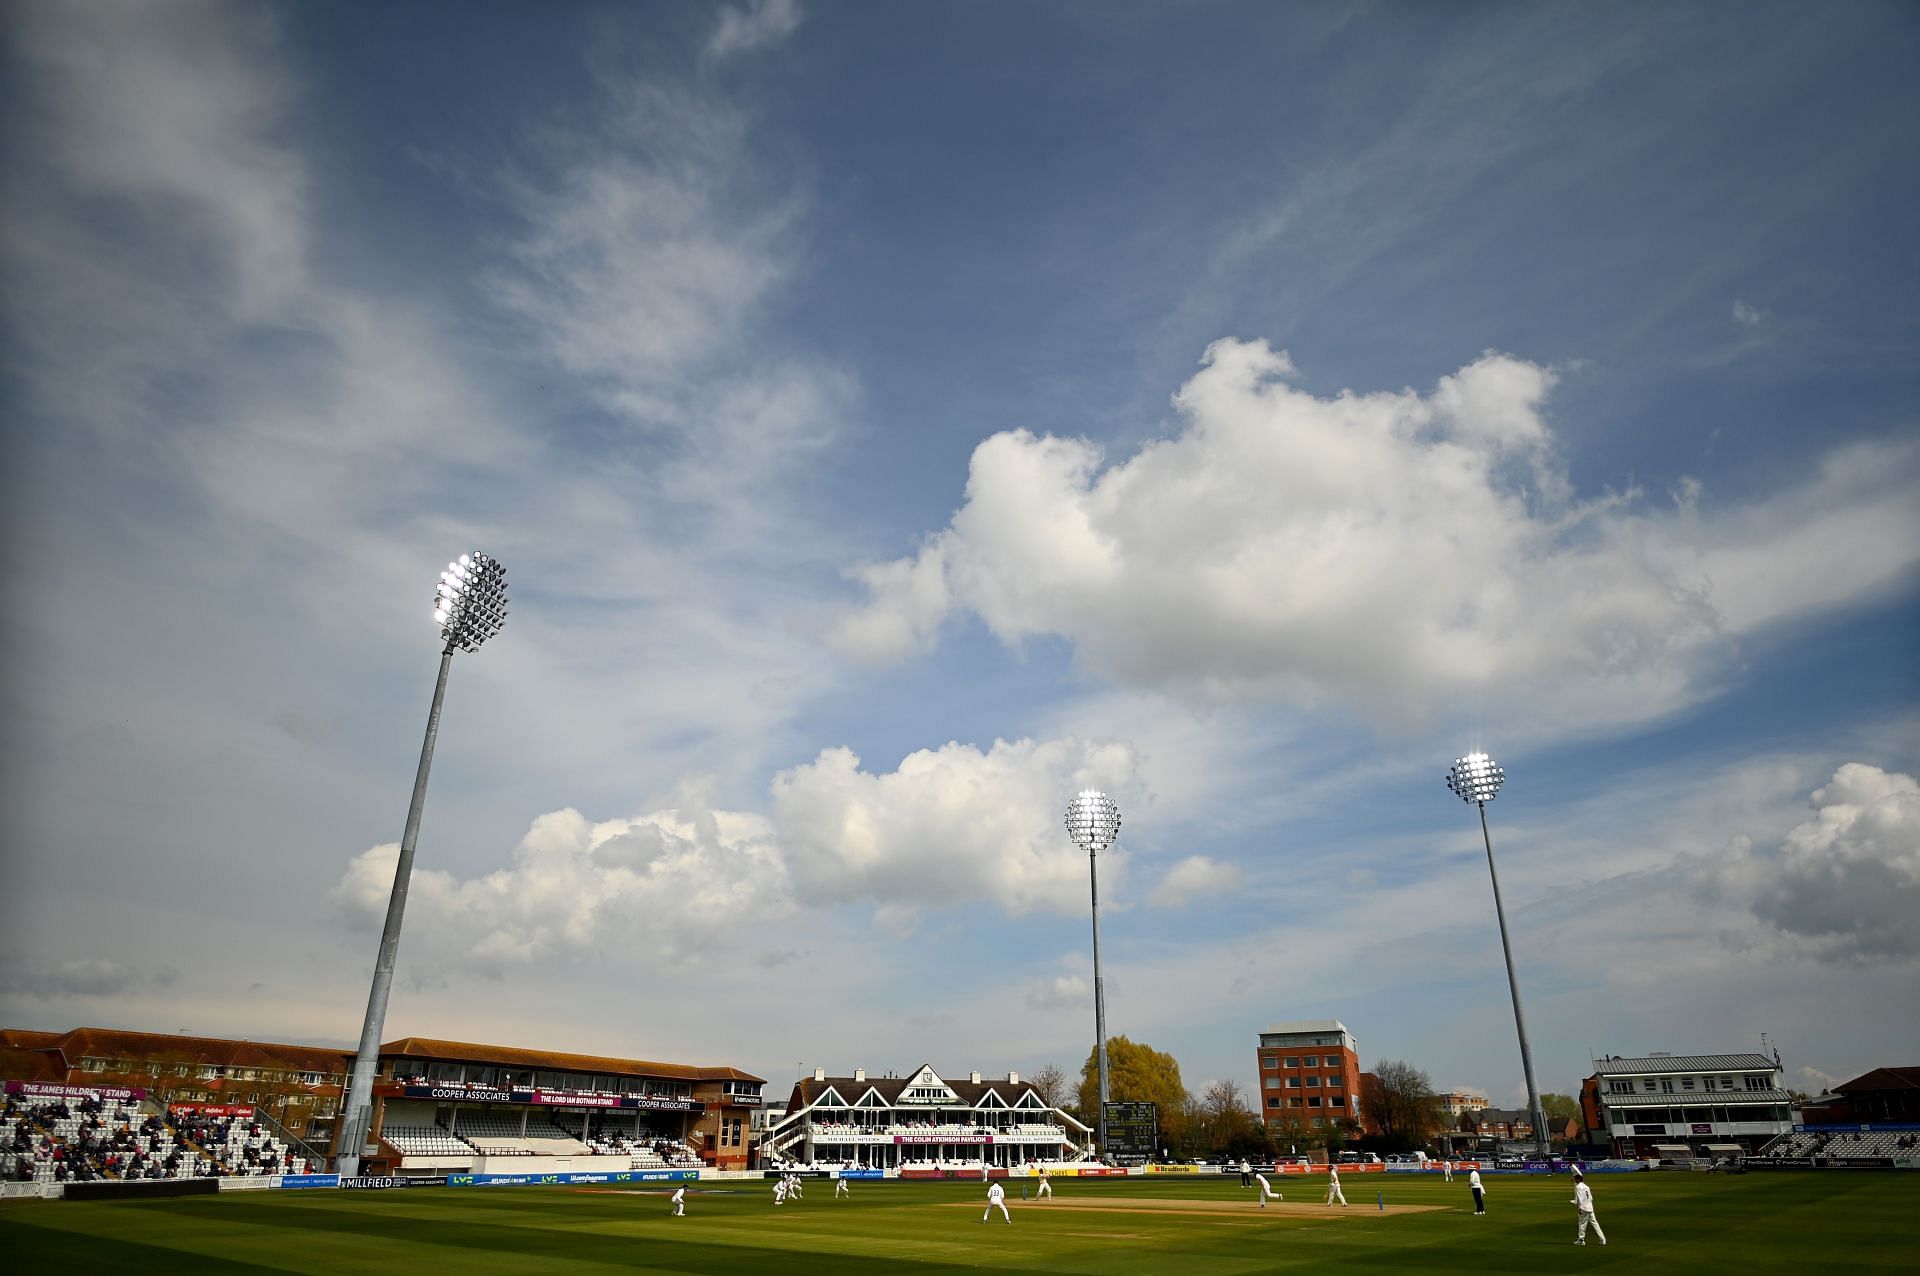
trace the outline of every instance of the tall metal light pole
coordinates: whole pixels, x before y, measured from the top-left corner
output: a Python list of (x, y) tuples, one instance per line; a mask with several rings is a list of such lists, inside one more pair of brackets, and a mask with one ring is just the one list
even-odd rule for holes
[(1457, 759), (1448, 772), (1447, 785), (1462, 800), (1478, 806), (1514, 1012), (1537, 1152), (1542, 1160), (1550, 1154), (1548, 1134), (1534, 1074), (1528, 1037), (1499, 887), (1485, 810), (1487, 802), (1492, 801), (1504, 782), (1504, 770), (1485, 753), (1476, 752)]
[(370, 1130), (372, 1089), (427, 785), (451, 661), (456, 648), (474, 653), (503, 627), (508, 608), (504, 566), (476, 550), (451, 562), (437, 585), (433, 613), (445, 639), (423, 745), (403, 834), (360, 1041), (348, 1086), (336, 1156), (336, 1171), (345, 1176), (356, 1175)]
[(1092, 906), (1097, 1082), (1098, 1087), (1097, 1146), (1099, 1154), (1107, 1155), (1106, 1107), (1110, 1096), (1107, 1039), (1104, 1018), (1104, 993), (1100, 962), (1096, 855), (1114, 845), (1121, 823), (1119, 808), (1101, 791), (1089, 789), (1081, 792), (1069, 805), (1065, 816), (1070, 839), (1089, 854)]

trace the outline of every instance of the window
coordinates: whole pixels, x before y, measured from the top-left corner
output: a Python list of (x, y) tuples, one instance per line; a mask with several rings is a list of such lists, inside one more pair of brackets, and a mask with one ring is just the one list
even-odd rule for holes
[(1670, 1094), (1674, 1092), (1671, 1078), (1660, 1078), (1660, 1088), (1661, 1092)]
[(1303, 1059), (1303, 1066), (1308, 1067), (1320, 1067), (1320, 1059), (1316, 1056), (1308, 1056)]
[(1682, 1078), (1682, 1090), (1692, 1091), (1695, 1087), (1695, 1079), (1691, 1077)]
[(1287, 1089), (1297, 1089), (1301, 1088), (1301, 1078), (1297, 1076), (1290, 1076), (1285, 1079)]
[(1325, 1119), (1322, 1117), (1313, 1117), (1312, 1122), (1313, 1126), (1317, 1128), (1325, 1127)]
[(1277, 1056), (1263, 1056), (1261, 1063), (1262, 1068), (1268, 1070), (1278, 1069), (1279, 1065)]
[(1296, 1096), (1288, 1099), (1287, 1106), (1293, 1108), (1298, 1108), (1303, 1106), (1303, 1100)]
[(1320, 1076), (1309, 1076), (1305, 1078), (1306, 1088), (1312, 1088), (1317, 1089), (1321, 1087), (1322, 1082)]
[(1308, 1098), (1307, 1105), (1310, 1108), (1320, 1108), (1323, 1102), (1319, 1096), (1312, 1096)]
[(1281, 1099), (1277, 1096), (1270, 1096), (1267, 1100), (1267, 1106), (1270, 1108), (1277, 1108), (1281, 1107)]
[(1643, 1087), (1645, 1092), (1654, 1092), (1657, 1088), (1657, 1084), (1655, 1080), (1651, 1078), (1645, 1079)]
[(1296, 1057), (1289, 1057), (1284, 1060), (1284, 1067), (1291, 1069), (1297, 1069), (1300, 1065), (1300, 1060)]
[(1280, 1078), (1276, 1076), (1269, 1076), (1263, 1079), (1263, 1086), (1267, 1089), (1276, 1089), (1280, 1088)]

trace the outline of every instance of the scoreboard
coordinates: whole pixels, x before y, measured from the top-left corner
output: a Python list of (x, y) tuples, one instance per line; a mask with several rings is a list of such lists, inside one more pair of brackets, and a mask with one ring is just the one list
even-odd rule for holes
[(1108, 1102), (1104, 1107), (1107, 1143), (1101, 1152), (1118, 1158), (1151, 1158), (1158, 1150), (1157, 1104), (1145, 1102)]

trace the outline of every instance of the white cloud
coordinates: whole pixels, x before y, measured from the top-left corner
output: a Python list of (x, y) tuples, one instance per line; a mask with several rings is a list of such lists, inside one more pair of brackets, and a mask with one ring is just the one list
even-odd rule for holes
[(1696, 700), (1726, 666), (1732, 636), (1801, 612), (1861, 600), (1898, 585), (1920, 560), (1920, 517), (1910, 499), (1920, 447), (1870, 444), (1829, 458), (1813, 481), (1750, 505), (1708, 511), (1695, 489), (1671, 510), (1641, 511), (1633, 492), (1578, 504), (1540, 412), (1554, 375), (1522, 360), (1492, 353), (1442, 381), (1430, 398), (1406, 391), (1316, 397), (1291, 386), (1292, 362), (1263, 343), (1221, 340), (1175, 398), (1185, 427), (1109, 466), (1093, 443), (1016, 431), (993, 435), (975, 449), (963, 508), (912, 557), (856, 570), (870, 596), (837, 630), (843, 647), (866, 658), (894, 657), (932, 642), (945, 615), (968, 608), (1009, 644), (1043, 634), (1069, 638), (1082, 665), (1123, 683), (1219, 701), (1266, 695), (1356, 705), (1378, 717), (1415, 718), (1469, 696), (1512, 716), (1598, 725), (1643, 720)]
[(1204, 854), (1183, 859), (1169, 870), (1149, 896), (1149, 903), (1162, 907), (1182, 907), (1194, 899), (1216, 898), (1239, 887), (1244, 877), (1238, 865), (1219, 862)]
[[(868, 899), (879, 903), (939, 906), (983, 901), (1016, 912), (1039, 908), (1070, 912), (1085, 909), (1085, 857), (1067, 839), (1061, 822), (1065, 795), (1086, 787), (1102, 787), (1121, 797), (1138, 790), (1137, 760), (1130, 745), (1070, 740), (996, 742), (987, 751), (957, 743), (911, 754), (889, 775), (862, 771), (858, 757), (844, 748), (824, 750), (813, 762), (780, 773), (773, 782), (773, 810), (799, 896), (816, 904)], [(1124, 878), (1125, 854), (1115, 850), (1110, 871), (1116, 888)]]
[(1029, 984), (1026, 1001), (1029, 1008), (1042, 1011), (1052, 1011), (1083, 1008), (1092, 1005), (1091, 985), (1087, 979), (1078, 975), (1065, 975)]
[(796, 0), (751, 0), (744, 6), (728, 6), (722, 9), (720, 19), (709, 41), (706, 52), (709, 57), (717, 59), (762, 48), (784, 39), (797, 28), (801, 20), (801, 12)]
[(684, 520), (687, 510), (717, 515), (700, 521), (702, 532), (729, 545), (764, 541), (793, 466), (829, 444), (855, 391), (854, 381), (838, 370), (786, 356), (755, 338), (765, 302), (787, 277), (805, 202), (794, 189), (767, 182), (751, 151), (751, 120), (732, 106), (690, 89), (608, 76), (599, 83), (603, 111), (585, 128), (543, 133), (537, 158), (505, 180), (508, 206), (521, 224), (491, 282), (493, 295), (524, 326), (535, 357), (597, 400), (645, 451), (630, 479)]
[(1767, 316), (1765, 311), (1751, 305), (1737, 298), (1732, 305), (1732, 317), (1736, 324), (1745, 327), (1755, 327), (1762, 323)]
[[(800, 913), (848, 904), (872, 904), (876, 926), (897, 934), (911, 929), (921, 911), (983, 905), (1018, 913), (1037, 908), (1074, 912), (1085, 909), (1086, 865), (1061, 828), (1062, 794), (1093, 784), (1124, 794), (1137, 791), (1136, 760), (1128, 746), (1070, 740), (997, 742), (986, 752), (957, 743), (911, 755), (891, 774), (864, 773), (850, 750), (833, 749), (774, 778), (771, 817), (714, 808), (697, 785), (682, 792), (671, 807), (629, 818), (592, 821), (570, 807), (536, 818), (506, 867), (466, 879), (443, 869), (416, 866), (409, 889), (408, 934), (427, 934), (428, 960), (456, 957), (490, 968), (620, 949), (662, 960), (717, 959), (743, 933), (759, 933)], [(352, 859), (332, 892), (347, 921), (370, 928), (384, 916), (399, 847), (387, 842)], [(1102, 868), (1111, 890), (1124, 886), (1127, 856), (1116, 849)], [(755, 949), (752, 960), (783, 962), (795, 956), (788, 948)]]
[[(88, 3), (47, 3), (16, 6), (11, 16), (25, 33), (18, 46), (54, 91), (45, 96), (55, 129), (65, 137), (62, 160), (67, 176), (84, 187), (150, 202), (162, 216), (173, 206), (214, 222), (230, 258), (243, 308), (256, 316), (271, 309), (305, 281), (307, 173), (299, 158), (262, 137), (259, 122), (282, 113), (293, 98), (293, 85), (273, 66), (278, 33), (273, 17), (260, 9), (240, 10), (214, 0), (187, 0), (162, 7)], [(64, 91), (68, 85), (85, 82), (86, 93)]]
[[(569, 808), (537, 818), (513, 852), (512, 865), (465, 881), (444, 870), (415, 868), (409, 883), (408, 939), (426, 944), (428, 961), (451, 956), (486, 968), (615, 951), (644, 953), (651, 961), (677, 962), (715, 960), (731, 935), (761, 933), (793, 912), (785, 865), (764, 817), (708, 808), (696, 793), (687, 793), (678, 806), (637, 817), (593, 822)], [(350, 862), (333, 895), (349, 920), (371, 927), (384, 916), (399, 845), (390, 843), (372, 848)]]
[(1756, 854), (1750, 839), (1739, 837), (1698, 872), (1698, 887), (1707, 897), (1750, 907), (1754, 915), (1784, 933), (1805, 939), (1816, 957), (1843, 962), (1920, 960), (1920, 786), (1913, 777), (1861, 763), (1846, 763), (1835, 772), (1831, 782), (1811, 794), (1815, 817), (1792, 828), (1772, 854)]

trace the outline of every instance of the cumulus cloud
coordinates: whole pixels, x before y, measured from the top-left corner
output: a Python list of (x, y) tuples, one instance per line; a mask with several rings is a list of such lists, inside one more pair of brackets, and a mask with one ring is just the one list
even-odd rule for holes
[[(407, 900), (409, 935), (484, 967), (503, 967), (546, 959), (620, 950), (670, 962), (703, 958), (717, 937), (774, 925), (792, 912), (784, 863), (764, 817), (710, 808), (690, 794), (677, 806), (632, 818), (591, 821), (571, 808), (540, 816), (515, 848), (510, 866), (464, 881), (443, 870), (415, 868)], [(372, 927), (384, 916), (399, 847), (391, 842), (371, 848), (353, 860), (332, 892), (349, 921)]]
[[(1097, 786), (1122, 794), (1137, 790), (1137, 759), (1130, 745), (1065, 739), (996, 741), (987, 751), (957, 743), (908, 755), (891, 774), (867, 773), (854, 753), (844, 748), (826, 749), (812, 762), (781, 773), (772, 784), (773, 811), (799, 896), (815, 904), (868, 899), (884, 904), (937, 905), (984, 901), (1015, 912), (1038, 908), (1070, 912), (1084, 907), (1085, 864), (1061, 828), (1062, 794)], [(1115, 885), (1124, 875), (1126, 856), (1112, 852)]]
[(1732, 316), (1735, 323), (1743, 327), (1756, 327), (1766, 319), (1766, 312), (1737, 298), (1732, 305)]
[[(471, 879), (416, 865), (409, 888), (408, 932), (428, 935), (428, 961), (452, 954), (487, 969), (621, 948), (665, 961), (710, 958), (741, 933), (768, 933), (808, 909), (868, 903), (880, 928), (903, 932), (923, 909), (983, 904), (1017, 913), (1035, 909), (1083, 910), (1086, 865), (1061, 828), (1061, 795), (1089, 785), (1138, 793), (1135, 756), (1128, 746), (1071, 740), (997, 742), (986, 751), (957, 743), (913, 753), (891, 774), (866, 773), (850, 750), (832, 749), (775, 777), (771, 817), (713, 808), (694, 787), (671, 807), (628, 818), (593, 821), (571, 807), (540, 816), (514, 850), (511, 865)], [(383, 919), (399, 847), (387, 842), (352, 859), (332, 893), (348, 923), (371, 928)], [(757, 949), (753, 962), (773, 967), (805, 958), (804, 950), (772, 944)], [(1126, 855), (1115, 849), (1106, 874), (1116, 890), (1125, 883)]]
[(1204, 855), (1196, 855), (1182, 860), (1171, 868), (1149, 896), (1149, 902), (1160, 907), (1182, 907), (1194, 899), (1217, 898), (1224, 893), (1235, 889), (1242, 883), (1243, 873), (1237, 865), (1221, 862)]
[(1092, 1003), (1091, 987), (1088, 980), (1078, 975), (1066, 975), (1047, 980), (1038, 981), (1030, 985), (1026, 997), (1027, 1005), (1033, 1009), (1047, 1011), (1086, 1007)]
[(1783, 933), (1802, 939), (1817, 958), (1844, 963), (1920, 960), (1920, 786), (1913, 777), (1857, 762), (1841, 765), (1829, 783), (1811, 794), (1814, 818), (1794, 827), (1771, 854), (1757, 851), (1749, 838), (1735, 838), (1720, 855), (1694, 870), (1695, 889), (1705, 898), (1744, 905), (1753, 915)]
[(751, 0), (746, 6), (728, 6), (722, 9), (720, 19), (710, 39), (706, 50), (708, 57), (717, 59), (762, 48), (784, 39), (798, 27), (802, 17), (799, 5), (793, 0)]
[(1422, 395), (1409, 390), (1318, 397), (1292, 386), (1293, 363), (1261, 341), (1221, 340), (1208, 349), (1202, 370), (1174, 396), (1184, 428), (1111, 465), (1092, 442), (1015, 431), (992, 435), (974, 450), (963, 508), (912, 557), (854, 569), (869, 598), (836, 631), (843, 648), (865, 658), (894, 658), (931, 644), (946, 616), (968, 609), (1008, 644), (1043, 634), (1067, 637), (1084, 667), (1129, 685), (1172, 689), (1215, 702), (1264, 695), (1355, 704), (1379, 716), (1416, 717), (1466, 694), (1594, 723), (1636, 720), (1684, 705), (1712, 683), (1739, 631), (1892, 587), (1920, 560), (1920, 517), (1909, 500), (1920, 457), (1914, 445), (1877, 446), (1831, 460), (1811, 482), (1759, 504), (1710, 512), (1692, 486), (1672, 508), (1645, 510), (1634, 491), (1578, 503), (1543, 412), (1555, 374), (1523, 360), (1491, 352)]

